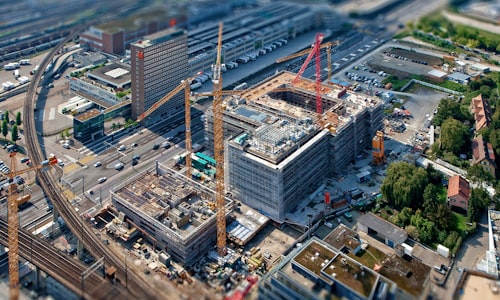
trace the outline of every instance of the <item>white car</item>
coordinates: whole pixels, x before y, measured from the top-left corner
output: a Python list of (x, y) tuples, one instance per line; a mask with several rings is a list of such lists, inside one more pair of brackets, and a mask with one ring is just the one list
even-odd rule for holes
[(70, 149), (70, 145), (66, 143), (62, 145), (64, 147), (62, 148), (69, 149)]
[(99, 161), (95, 163), (94, 166), (95, 167), (97, 168), (98, 167), (102, 166), (102, 163)]
[(102, 177), (98, 179), (98, 182), (99, 184), (104, 183), (107, 179), (107, 177)]
[(59, 166), (64, 167), (65, 163), (64, 165), (64, 162), (60, 159), (57, 160)]
[(118, 151), (125, 151), (126, 150), (126, 146), (125, 145), (121, 145), (120, 147), (119, 145)]

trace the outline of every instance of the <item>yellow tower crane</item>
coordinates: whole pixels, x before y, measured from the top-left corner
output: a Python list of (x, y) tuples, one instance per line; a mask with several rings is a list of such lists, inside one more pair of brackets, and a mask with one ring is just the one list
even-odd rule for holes
[(185, 101), (185, 145), (187, 154), (186, 157), (186, 176), (191, 179), (192, 173), (192, 161), (191, 156), (192, 150), (191, 127), (191, 110), (190, 95), (191, 91), (190, 86), (192, 78), (188, 78), (162, 98), (152, 105), (149, 109), (144, 112), (138, 117), (137, 122), (141, 122), (143, 120), (161, 106), (167, 102), (182, 90), (184, 89)]
[[(326, 48), (328, 65), (327, 64), (328, 72), (328, 83), (329, 81), (330, 83), (332, 70), (331, 69), (332, 64), (331, 61), (331, 48), (340, 44), (340, 41), (336, 40), (338, 41), (331, 42), (327, 42), (320, 45), (320, 49), (322, 49)], [(306, 49), (301, 51), (282, 58), (276, 60), (276, 63), (279, 63), (295, 58), (308, 54), (314, 49), (312, 48), (308, 49)]]
[(214, 156), (216, 163), (216, 201), (217, 213), (216, 217), (217, 221), (217, 249), (220, 256), (226, 256), (226, 230), (225, 207), (225, 194), (224, 171), (224, 143), (223, 128), (222, 93), (221, 60), (222, 37), (223, 25), (222, 21), (219, 25), (216, 63), (213, 66), (212, 75), (214, 100), (213, 101), (214, 125)]
[(18, 201), (17, 185), (14, 181), (14, 177), (25, 173), (29, 171), (36, 170), (52, 166), (57, 164), (57, 158), (52, 155), (49, 160), (44, 162), (40, 165), (34, 166), (21, 170), (16, 170), (16, 152), (11, 152), (10, 157), (11, 161), (10, 166), (10, 172), (8, 175), (9, 181), (13, 181), (9, 184), (8, 195), (8, 245), (9, 249), (8, 254), (9, 276), (10, 294), (9, 296), (10, 300), (17, 300), (19, 297), (19, 272), (18, 257), (19, 253), (18, 246), (18, 229), (19, 225), (18, 216), (18, 205), (24, 203), (30, 199), (30, 195), (28, 194), (24, 196)]

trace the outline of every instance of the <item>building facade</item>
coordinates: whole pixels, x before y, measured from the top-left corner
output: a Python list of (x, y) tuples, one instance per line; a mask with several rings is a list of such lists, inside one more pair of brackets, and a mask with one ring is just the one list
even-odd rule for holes
[(468, 204), (470, 193), (470, 189), (469, 184), (466, 179), (459, 175), (451, 176), (448, 183), (447, 198), (447, 202), (450, 207), (456, 207), (460, 208), (466, 212), (468, 211)]
[[(185, 31), (180, 29), (168, 29), (146, 37), (146, 38), (131, 45), (131, 87), (132, 109), (132, 119), (136, 119), (144, 112), (168, 93), (176, 87), (189, 76), (189, 71), (187, 49), (187, 35)], [(147, 126), (154, 124), (169, 118), (176, 114), (184, 111), (184, 93), (179, 93), (155, 111), (144, 120), (144, 125)]]
[[(381, 101), (333, 86), (323, 86), (323, 106), (326, 112), (321, 115), (321, 122), (315, 111), (315, 84), (312, 80), (303, 79), (293, 87), (287, 85), (297, 74), (286, 72), (282, 72), (251, 88), (249, 92), (225, 101), (224, 121), (224, 135), (228, 139), (225, 146), (226, 184), (228, 191), (238, 200), (279, 222), (284, 221), (286, 213), (294, 210), (298, 203), (309, 195), (322, 184), (325, 179), (341, 172), (370, 146), (372, 137), (382, 127), (383, 107)], [(213, 115), (210, 109), (205, 114), (207, 145), (207, 149), (213, 149)]]
[(74, 134), (75, 139), (83, 143), (89, 142), (95, 139), (104, 135), (104, 119), (103, 115), (98, 109), (92, 109), (77, 115), (73, 118), (73, 122)]

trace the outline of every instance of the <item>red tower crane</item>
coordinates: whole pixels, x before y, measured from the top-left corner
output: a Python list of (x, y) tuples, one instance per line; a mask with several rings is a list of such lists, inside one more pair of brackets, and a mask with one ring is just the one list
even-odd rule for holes
[(316, 72), (316, 111), (318, 114), (322, 114), (322, 103), (320, 91), (321, 85), (321, 68), (320, 49), (321, 43), (325, 35), (321, 33), (317, 33), (315, 38), (315, 42), (312, 49), (301, 68), (292, 82), (292, 86), (296, 84), (306, 68), (310, 62), (313, 56), (315, 56)]

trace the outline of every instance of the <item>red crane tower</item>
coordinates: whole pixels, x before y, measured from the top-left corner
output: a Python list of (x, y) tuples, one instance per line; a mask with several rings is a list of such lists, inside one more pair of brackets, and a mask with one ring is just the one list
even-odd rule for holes
[(306, 68), (310, 62), (313, 56), (315, 56), (316, 78), (316, 111), (318, 115), (322, 115), (322, 103), (320, 91), (321, 85), (321, 66), (320, 51), (321, 43), (325, 35), (321, 33), (317, 33), (315, 38), (315, 42), (312, 49), (301, 68), (292, 82), (292, 86), (296, 84)]

